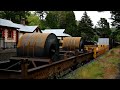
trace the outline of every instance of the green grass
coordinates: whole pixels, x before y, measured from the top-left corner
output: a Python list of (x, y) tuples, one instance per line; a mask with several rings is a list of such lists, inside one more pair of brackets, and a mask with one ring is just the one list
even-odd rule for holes
[[(102, 67), (101, 69), (98, 63), (99, 62), (91, 62), (91, 63), (80, 68), (79, 68), (67, 76), (65, 77), (68, 79), (87, 79), (98, 78), (102, 78), (103, 76), (102, 77), (103, 72), (102, 74)], [(93, 66), (94, 66), (94, 67), (93, 68)]]
[(120, 48), (118, 47), (119, 48), (114, 48), (112, 49), (108, 52), (107, 52), (103, 55), (99, 57), (94, 61), (91, 62), (91, 63), (84, 65), (84, 66), (77, 69), (73, 72), (72, 72), (64, 77), (62, 78), (65, 79), (114, 79), (118, 73), (119, 72), (118, 67), (118, 63), (120, 63)]

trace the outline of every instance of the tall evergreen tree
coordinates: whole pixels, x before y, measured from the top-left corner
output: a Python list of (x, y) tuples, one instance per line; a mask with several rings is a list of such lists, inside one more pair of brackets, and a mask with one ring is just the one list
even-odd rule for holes
[(116, 28), (120, 29), (120, 11), (113, 11), (109, 12), (111, 13), (111, 19), (113, 20), (112, 25), (113, 26), (117, 27)]
[(47, 23), (48, 27), (53, 28), (60, 28), (65, 29), (65, 33), (67, 33), (73, 36), (74, 36), (76, 31), (77, 31), (76, 28), (77, 30), (76, 25), (76, 23), (75, 16), (73, 11), (51, 11), (47, 14), (46, 19), (46, 25)]
[(56, 15), (58, 15), (57, 11), (49, 11), (49, 12), (46, 17), (45, 19), (46, 21), (47, 26), (50, 28), (54, 29), (59, 28), (58, 25), (59, 21), (58, 23), (58, 16)]
[(79, 36), (83, 37), (85, 40), (92, 40), (93, 36), (94, 36), (94, 32), (92, 27), (93, 25), (92, 21), (89, 16), (88, 17), (86, 10), (83, 14), (83, 15), (80, 21), (79, 20), (78, 30)]
[(75, 15), (73, 11), (67, 11), (66, 14), (66, 22), (65, 33), (67, 33), (73, 36), (76, 36), (77, 31), (77, 27), (75, 17)]
[(117, 29), (113, 32), (112, 33), (112, 38), (113, 36), (116, 41), (120, 41), (120, 11), (112, 11), (110, 12), (111, 14), (111, 19), (113, 20), (112, 25), (113, 26)]
[(106, 21), (108, 20), (104, 18), (100, 18), (99, 22), (98, 20), (98, 25), (96, 29), (97, 34), (101, 37), (110, 37), (111, 32), (109, 24), (110, 23)]

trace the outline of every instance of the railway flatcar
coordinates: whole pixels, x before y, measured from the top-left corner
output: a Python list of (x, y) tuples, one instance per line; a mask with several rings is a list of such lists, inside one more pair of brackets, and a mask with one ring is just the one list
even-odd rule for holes
[[(94, 59), (108, 51), (108, 47), (105, 45), (101, 45), (99, 46), (87, 41), (86, 42), (80, 37), (65, 37), (62, 42), (62, 46), (61, 50), (59, 47), (59, 43), (57, 39), (56, 35), (55, 35), (51, 33), (29, 33), (31, 34), (26, 34), (22, 36), (18, 43), (17, 48), (17, 56), (15, 56), (11, 57), (9, 62), (4, 63), (0, 63), (0, 79), (44, 79), (58, 76), (63, 72), (70, 69), (73, 70), (78, 66), (87, 61), (87, 62)], [(89, 49), (90, 47), (90, 51)]]

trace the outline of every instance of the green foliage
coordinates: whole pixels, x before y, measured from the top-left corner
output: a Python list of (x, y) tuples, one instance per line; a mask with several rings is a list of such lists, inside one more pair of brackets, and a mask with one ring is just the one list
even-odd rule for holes
[(120, 11), (112, 11), (109, 13), (113, 14), (111, 16), (112, 21), (113, 19), (112, 25), (119, 29), (120, 29)]
[(94, 41), (98, 42), (99, 35), (98, 37), (98, 35), (94, 35), (92, 39), (92, 41)]
[[(46, 28), (46, 24), (45, 20), (42, 20), (39, 18), (40, 17), (35, 14), (32, 14), (28, 11), (0, 11), (0, 18), (7, 19), (13, 21), (15, 23), (21, 23), (21, 19), (24, 18), (26, 19), (26, 24), (29, 25), (38, 25), (41, 29), (45, 29)], [(39, 11), (39, 13), (40, 13), (40, 12)], [(43, 13), (43, 12), (42, 11), (42, 13)], [(45, 13), (45, 12), (44, 11), (44, 13)]]
[(32, 14), (31, 15), (27, 17), (28, 25), (32, 25), (30, 26), (35, 25), (40, 25), (40, 22), (39, 17)]
[(111, 34), (111, 38), (112, 38), (116, 41), (120, 42), (120, 30), (119, 29), (115, 29)]
[(94, 34), (93, 27), (92, 29), (93, 24), (90, 18), (87, 14), (87, 12), (84, 12), (84, 13), (80, 21), (79, 20), (78, 31), (79, 36), (80, 36), (87, 40), (91, 40), (93, 38)]
[(111, 17), (113, 21), (112, 24), (116, 29), (113, 33), (112, 31), (112, 36), (116, 41), (120, 41), (120, 11), (111, 11), (111, 15), (112, 13)]
[(23, 18), (27, 19), (25, 18), (30, 15), (30, 12), (28, 11), (0, 11), (0, 18), (7, 19), (13, 21), (15, 23), (20, 23), (21, 19)]
[(57, 11), (51, 11), (47, 14), (46, 19), (46, 23), (49, 28), (56, 29), (58, 28), (58, 24)]
[(74, 13), (73, 11), (68, 11), (66, 14), (66, 25), (65, 32), (73, 36), (75, 36), (75, 35), (77, 32), (77, 27)]
[(67, 16), (66, 16), (68, 12), (69, 11), (57, 11), (56, 14), (57, 14), (58, 22), (58, 27), (61, 28), (66, 28), (67, 22), (66, 24), (67, 20)]
[(45, 20), (41, 20), (38, 18), (40, 17), (34, 14), (29, 14), (31, 15), (27, 17), (28, 25), (34, 26), (35, 25), (39, 26), (40, 29), (45, 29), (46, 27), (46, 25)]
[(43, 30), (48, 28), (46, 25), (46, 21), (44, 20), (40, 20), (40, 28)]
[(63, 77), (63, 78), (68, 79), (102, 79), (103, 77), (103, 67), (102, 69), (98, 61), (93, 61), (95, 62), (92, 62), (89, 64), (83, 66), (77, 69), (73, 72)]
[(111, 37), (112, 38), (117, 41), (119, 42), (120, 40), (119, 36), (120, 38), (120, 30), (118, 29), (114, 29), (116, 28), (112, 29), (110, 30), (112, 30)]
[(111, 33), (111, 28), (110, 30), (109, 22), (106, 22), (108, 21), (104, 18), (100, 18), (100, 20), (98, 22), (98, 27), (96, 27), (96, 31), (99, 36), (102, 37), (110, 37)]
[(77, 32), (76, 28), (77, 30), (76, 23), (75, 16), (73, 11), (49, 11), (49, 12), (46, 17), (46, 22), (47, 26), (53, 29), (56, 28), (54, 29), (60, 28), (65, 29), (65, 33), (67, 33), (71, 35), (75, 35), (75, 29)]
[(116, 41), (120, 42), (120, 33), (119, 31), (116, 35)]

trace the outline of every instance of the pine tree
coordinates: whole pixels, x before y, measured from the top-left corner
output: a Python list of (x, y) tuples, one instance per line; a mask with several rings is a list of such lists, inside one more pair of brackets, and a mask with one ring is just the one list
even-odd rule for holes
[(54, 28), (65, 29), (65, 33), (69, 34), (73, 36), (75, 35), (76, 32), (77, 34), (77, 30), (76, 26), (77, 28), (76, 24), (75, 15), (73, 11), (51, 11), (47, 14), (46, 18), (46, 22), (48, 26), (49, 27), (53, 29)]
[(76, 36), (77, 31), (77, 27), (75, 17), (75, 15), (73, 11), (67, 11), (66, 14), (66, 22), (65, 33), (67, 33), (71, 35), (72, 36)]
[(78, 30), (79, 36), (80, 36), (86, 40), (92, 40), (93, 36), (94, 36), (94, 32), (92, 27), (93, 25), (92, 21), (89, 16), (88, 17), (86, 10), (83, 14), (83, 15), (80, 21), (79, 20)]
[(111, 16), (112, 21), (113, 19), (112, 26), (114, 26), (118, 29), (120, 29), (120, 11), (112, 11), (109, 13), (113, 14)]
[(96, 31), (97, 31), (99, 36), (102, 37), (110, 37), (111, 32), (109, 24), (109, 22), (106, 22), (108, 21), (104, 18), (100, 18), (99, 22), (98, 20), (98, 25), (96, 29)]
[(50, 29), (55, 29), (59, 28), (58, 25), (59, 21), (58, 20), (58, 15), (57, 11), (49, 11), (49, 12), (46, 17), (45, 19), (46, 21), (47, 27), (52, 28)]
[(116, 41), (120, 41), (120, 11), (112, 11), (109, 13), (113, 14), (111, 16), (112, 21), (113, 19), (112, 26), (113, 26), (117, 29), (113, 32), (112, 33), (112, 38), (113, 36)]

